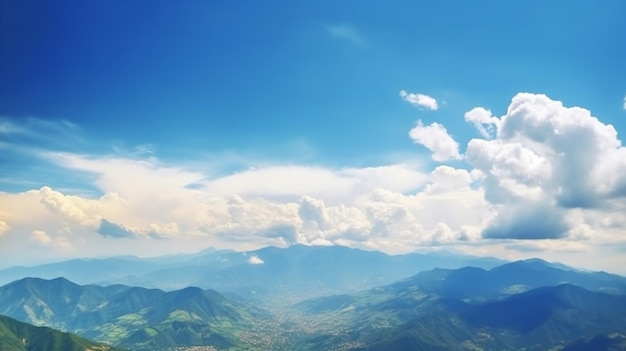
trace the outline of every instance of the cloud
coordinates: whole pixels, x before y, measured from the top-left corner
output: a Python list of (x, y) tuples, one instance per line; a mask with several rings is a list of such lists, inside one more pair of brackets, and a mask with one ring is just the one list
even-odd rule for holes
[(45, 246), (50, 244), (54, 241), (53, 240), (45, 231), (36, 230), (34, 231), (33, 231), (30, 238), (39, 244)]
[[(626, 151), (612, 126), (603, 123), (583, 108), (566, 106), (544, 95), (521, 93), (514, 96), (503, 116), (497, 117), (483, 106), (465, 112), (464, 119), (475, 126), (480, 134), (467, 143), (465, 154), (461, 156), (458, 144), (438, 122), (425, 126), (420, 120), (409, 134), (411, 139), (429, 149), (434, 160), (441, 162), (462, 160), (454, 165), (440, 164), (429, 170), (422, 163), (403, 158), (392, 164), (367, 167), (327, 167), (315, 165), (262, 162), (240, 167), (241, 171), (223, 173), (224, 167), (199, 167), (160, 161), (155, 154), (129, 152), (108, 156), (53, 152), (40, 153), (50, 164), (88, 179), (99, 194), (73, 194), (66, 190), (44, 186), (34, 190), (0, 195), (0, 255), (13, 263), (26, 251), (37, 257), (65, 257), (69, 250), (101, 255), (124, 253), (146, 255), (176, 251), (193, 251), (209, 245), (244, 250), (250, 250), (269, 245), (284, 246), (296, 243), (311, 245), (342, 245), (398, 253), (425, 247), (450, 246), (476, 254), (516, 255), (525, 250), (547, 248), (562, 243), (579, 253), (601, 252), (601, 247), (620, 247), (626, 245)], [(129, 241), (116, 238), (132, 238), (136, 244), (128, 245)]]
[(425, 127), (420, 120), (417, 124), (409, 133), (410, 138), (416, 143), (423, 145), (431, 151), (433, 160), (441, 162), (452, 160), (457, 160), (461, 159), (461, 155), (459, 153), (459, 145), (448, 133), (444, 126), (435, 122)]
[(409, 93), (402, 89), (399, 94), (404, 101), (408, 102), (412, 105), (418, 107), (425, 108), (431, 110), (438, 110), (438, 105), (436, 99), (427, 95), (422, 94), (418, 93)]
[(625, 95), (623, 102), (623, 109), (626, 110), (626, 97)]
[(0, 117), (0, 135), (8, 135), (24, 133), (25, 131), (22, 127), (14, 123), (8, 119), (1, 116)]
[(107, 237), (118, 238), (131, 238), (135, 236), (133, 232), (122, 225), (111, 222), (103, 218), (101, 221), (100, 225), (97, 230), (98, 233), (102, 235)]
[(47, 120), (30, 117), (19, 118), (19, 122), (0, 115), (0, 134), (9, 146), (23, 149), (21, 150), (44, 147), (65, 147), (69, 145), (79, 145), (83, 144), (82, 131), (78, 125), (66, 120)]
[(345, 41), (355, 46), (360, 47), (365, 46), (365, 41), (361, 35), (353, 26), (345, 24), (337, 25), (331, 25), (325, 24), (324, 28), (327, 32), (330, 35), (334, 38)]
[(483, 137), (488, 138), (492, 138), (496, 130), (499, 123), (499, 119), (491, 114), (491, 111), (481, 107), (477, 107), (465, 113), (464, 117), (466, 122), (471, 122), (477, 129)]
[(621, 144), (613, 127), (601, 122), (587, 110), (579, 107), (566, 107), (561, 103), (541, 94), (518, 93), (512, 100), (505, 115), (496, 120), (492, 117), (487, 118), (486, 110), (473, 109), (471, 115), (476, 116), (480, 112), (483, 117), (469, 117), (470, 121), (486, 121), (498, 128), (494, 140), (474, 139), (468, 143), (465, 158), (482, 175), (486, 199), (495, 206), (495, 218), (484, 231), (483, 236), (489, 238), (558, 238), (573, 234), (576, 226), (567, 220), (569, 214), (576, 209), (585, 210), (584, 214), (592, 214), (596, 208), (608, 213), (626, 197), (626, 150)]
[(203, 190), (214, 195), (227, 196), (234, 194), (247, 197), (258, 197), (275, 200), (290, 201), (296, 201), (303, 196), (321, 197), (333, 202), (350, 202), (359, 194), (364, 194), (381, 187), (403, 192), (417, 189), (425, 181), (426, 176), (417, 166), (404, 164), (373, 167), (335, 169), (307, 166), (271, 166), (253, 169), (204, 181)]
[(74, 247), (67, 237), (61, 236), (53, 237), (44, 231), (39, 230), (35, 230), (30, 234), (30, 239), (36, 243), (37, 245), (48, 249), (53, 248), (58, 250), (62, 252), (70, 252), (74, 251)]
[(249, 264), (256, 265), (264, 264), (264, 261), (256, 255), (253, 255), (249, 257), (248, 262)]
[(1, 236), (9, 231), (10, 227), (5, 221), (0, 220), (0, 236)]
[(494, 238), (501, 239), (505, 238), (516, 239), (556, 239), (565, 237), (569, 228), (564, 219), (564, 211), (549, 204), (530, 202), (509, 206), (505, 206), (498, 210), (493, 220), (482, 234), (484, 238)]

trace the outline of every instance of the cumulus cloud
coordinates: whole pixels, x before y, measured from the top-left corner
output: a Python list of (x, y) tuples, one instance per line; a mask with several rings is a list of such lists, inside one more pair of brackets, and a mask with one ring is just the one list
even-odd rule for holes
[(623, 105), (623, 109), (626, 110), (626, 95), (624, 98)]
[(519, 239), (555, 239), (564, 237), (568, 230), (568, 226), (565, 221), (563, 210), (550, 204), (542, 203), (531, 202), (508, 206), (504, 206), (498, 210), (493, 220), (483, 232), (483, 238), (496, 238), (500, 239), (504, 238)]
[(474, 139), (468, 143), (465, 159), (482, 174), (486, 199), (496, 206), (495, 218), (485, 230), (482, 236), (492, 238), (558, 238), (572, 232), (573, 226), (567, 222), (566, 215), (570, 209), (594, 209), (614, 206), (612, 200), (626, 197), (626, 151), (612, 126), (602, 123), (587, 110), (579, 107), (566, 107), (560, 102), (540, 94), (519, 93), (513, 98), (505, 115), (497, 119), (487, 117), (486, 109), (474, 109), (466, 114), (466, 119), (473, 121), (485, 121), (498, 128), (494, 140)]
[(452, 160), (457, 160), (461, 159), (461, 155), (459, 153), (459, 145), (448, 133), (444, 126), (435, 122), (425, 127), (422, 122), (418, 121), (417, 125), (409, 133), (409, 135), (414, 142), (422, 145), (431, 151), (433, 160), (441, 162)]
[[(208, 245), (247, 250), (269, 245), (284, 246), (296, 243), (311, 245), (341, 245), (394, 252), (408, 252), (420, 247), (451, 245), (475, 254), (509, 254), (513, 251), (549, 249), (561, 242), (574, 250), (593, 245), (625, 246), (626, 214), (626, 152), (613, 127), (602, 122), (585, 109), (566, 106), (543, 95), (521, 93), (515, 96), (502, 116), (496, 117), (486, 108), (478, 107), (467, 112), (464, 117), (481, 135), (469, 142), (462, 158), (457, 143), (439, 122), (424, 126), (420, 120), (409, 134), (412, 139), (430, 150), (435, 161), (443, 162), (462, 159), (467, 162), (457, 168), (445, 163), (427, 171), (420, 163), (404, 162), (381, 166), (336, 168), (319, 166), (270, 164), (227, 174), (162, 163), (153, 154), (146, 158), (100, 157), (67, 153), (46, 153), (42, 155), (51, 162), (73, 172), (87, 173), (102, 196), (70, 195), (67, 191), (45, 187), (20, 193), (0, 193), (0, 249), (3, 257), (13, 259), (26, 248), (38, 257), (69, 252), (153, 254), (157, 252), (192, 251)], [(132, 238), (138, 245), (132, 245), (117, 238)]]
[(256, 255), (249, 256), (248, 263), (254, 265), (264, 264), (264, 261)]
[(416, 93), (409, 93), (402, 89), (399, 94), (403, 100), (409, 103), (414, 106), (431, 110), (437, 110), (439, 106), (435, 98), (424, 94)]

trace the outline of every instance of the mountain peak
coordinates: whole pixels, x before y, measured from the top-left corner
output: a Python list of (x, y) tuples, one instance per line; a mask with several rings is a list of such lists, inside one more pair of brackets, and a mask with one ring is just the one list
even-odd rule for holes
[(492, 271), (505, 270), (514, 268), (535, 269), (554, 269), (566, 271), (570, 271), (574, 270), (574, 269), (566, 265), (556, 262), (550, 262), (540, 258), (531, 258), (511, 262), (493, 268)]

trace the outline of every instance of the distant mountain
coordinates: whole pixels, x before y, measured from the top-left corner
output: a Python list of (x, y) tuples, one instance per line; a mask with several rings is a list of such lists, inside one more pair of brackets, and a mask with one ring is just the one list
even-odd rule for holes
[(521, 292), (544, 286), (551, 286), (568, 283), (580, 286), (591, 290), (604, 292), (626, 294), (626, 278), (603, 272), (584, 272), (559, 264), (550, 263), (539, 259), (531, 259), (507, 263), (488, 270), (474, 267), (466, 267), (459, 269), (437, 269), (421, 272), (414, 276), (393, 285), (389, 288), (401, 290), (411, 286), (418, 287), (420, 291), (458, 299), (494, 298)]
[(78, 259), (29, 267), (18, 266), (0, 270), (0, 285), (8, 284), (10, 282), (27, 277), (36, 277), (46, 279), (51, 279), (62, 276), (80, 284), (90, 284), (97, 283), (101, 281), (114, 281), (122, 278), (127, 281), (132, 281), (133, 277), (137, 277), (148, 273), (160, 267), (159, 263), (132, 257), (126, 257), (122, 258), (92, 259)]
[(212, 344), (221, 347), (229, 347), (237, 344), (237, 338), (233, 331), (251, 328), (256, 323), (267, 319), (269, 315), (264, 311), (252, 306), (231, 300), (214, 291), (191, 287), (176, 291), (167, 292), (160, 290), (118, 285), (106, 287), (91, 285), (81, 286), (62, 278), (47, 280), (36, 278), (26, 278), (0, 287), (0, 313), (32, 324), (48, 326), (77, 333), (85, 337), (127, 347), (134, 350), (159, 348), (175, 346)]
[(544, 350), (574, 347), (573, 341), (582, 337), (590, 338), (596, 335), (606, 335), (626, 332), (626, 296), (594, 292), (569, 284), (565, 284), (554, 287), (545, 287), (514, 295), (502, 300), (479, 303), (467, 303), (457, 300), (439, 299), (428, 307), (429, 315), (422, 314), (398, 326), (376, 332), (362, 340), (367, 346), (361, 350), (393, 350), (408, 344), (425, 344), (427, 349), (448, 349), (473, 348), (487, 350), (519, 349), (530, 350)]
[[(513, 349), (540, 350), (565, 348), (581, 337), (605, 336), (614, 333), (626, 333), (626, 295), (615, 294), (623, 289), (625, 278), (604, 273), (583, 272), (561, 265), (538, 260), (527, 260), (501, 265), (490, 270), (468, 267), (455, 270), (435, 269), (395, 283), (356, 293), (315, 298), (298, 303), (295, 308), (310, 316), (309, 322), (326, 321), (325, 330), (304, 342), (312, 349), (327, 349), (340, 345), (343, 349), (376, 350), (446, 350), (469, 349), (498, 350)], [(572, 282), (585, 286), (593, 291), (572, 284)], [(339, 336), (337, 330), (347, 331)]]
[(5, 351), (111, 351), (121, 350), (105, 344), (93, 342), (73, 334), (61, 332), (47, 327), (39, 327), (24, 323), (8, 317), (0, 315), (0, 350)]
[(26, 277), (39, 277), (47, 279), (62, 276), (82, 284), (97, 284), (101, 285), (120, 284), (170, 290), (193, 286), (225, 292), (233, 292), (241, 296), (269, 296), (278, 293), (291, 298), (320, 296), (326, 294), (360, 290), (394, 282), (427, 269), (440, 268), (457, 268), (470, 265), (489, 269), (505, 262), (491, 258), (483, 258), (445, 253), (390, 255), (375, 251), (367, 251), (338, 246), (312, 246), (295, 245), (285, 248), (270, 247), (248, 252), (239, 252), (210, 249), (196, 254), (168, 256), (157, 258), (143, 259), (128, 257), (94, 260), (75, 260), (33, 267), (15, 267), (0, 271), (0, 281), (8, 282)]

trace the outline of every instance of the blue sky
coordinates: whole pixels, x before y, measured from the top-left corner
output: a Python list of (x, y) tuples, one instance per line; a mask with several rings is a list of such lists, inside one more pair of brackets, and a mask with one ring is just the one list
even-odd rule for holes
[[(626, 250), (625, 192), (623, 135), (626, 131), (626, 47), (625, 4), (616, 1), (526, 2), (522, 4), (444, 1), (434, 2), (261, 2), (67, 1), (60, 4), (2, 1), (0, 27), (0, 161), (3, 171), (0, 180), (0, 251), (19, 264), (25, 251), (38, 252), (46, 259), (125, 253), (147, 255), (190, 250), (209, 245), (247, 249), (272, 244), (339, 244), (395, 252), (439, 248), (511, 258), (534, 256), (571, 261), (604, 255), (597, 268), (618, 270), (620, 250)], [(447, 201), (465, 206), (443, 217), (435, 209), (449, 209)], [(129, 239), (146, 243), (133, 251)], [(548, 127), (552, 136), (538, 135)], [(591, 113), (570, 109), (576, 105)]]

